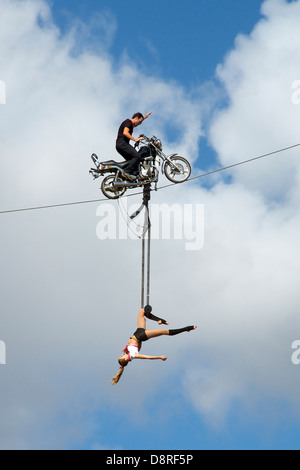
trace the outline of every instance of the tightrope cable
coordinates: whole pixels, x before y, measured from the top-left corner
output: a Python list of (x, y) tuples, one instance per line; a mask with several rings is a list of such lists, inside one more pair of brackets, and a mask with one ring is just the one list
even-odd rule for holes
[[(283, 152), (300, 146), (300, 143), (258, 156), (233, 164), (220, 168), (210, 171), (188, 179), (186, 182), (192, 181), (220, 172), (242, 165)], [(106, 198), (98, 199), (56, 204), (52, 204), (41, 206), (32, 207), (15, 209), (7, 210), (0, 211), (0, 215), (3, 214), (43, 210), (53, 208), (72, 206), (79, 205), (103, 202), (108, 201), (107, 197)], [(157, 190), (164, 189), (178, 184), (176, 183), (172, 183), (167, 185), (161, 186)], [(130, 194), (123, 197), (130, 197), (138, 195), (143, 194), (142, 192)]]
[[(300, 146), (300, 143), (294, 145), (277, 150), (272, 152), (255, 157), (246, 160), (217, 169), (211, 171), (188, 179), (187, 181), (191, 181), (205, 177), (213, 174), (233, 168), (244, 164), (252, 162), (259, 159), (265, 158), (269, 156), (277, 154)], [(159, 189), (163, 189), (172, 186), (177, 183), (170, 183), (172, 184), (165, 185), (158, 188)]]

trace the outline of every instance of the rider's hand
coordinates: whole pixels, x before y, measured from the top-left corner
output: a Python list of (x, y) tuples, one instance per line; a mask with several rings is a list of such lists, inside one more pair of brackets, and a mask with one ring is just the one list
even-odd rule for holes
[(167, 357), (163, 355), (164, 356), (159, 357), (162, 359), (160, 360), (166, 361), (167, 359)]
[(139, 137), (136, 139), (136, 143), (138, 143), (140, 141), (144, 139), (144, 137)]

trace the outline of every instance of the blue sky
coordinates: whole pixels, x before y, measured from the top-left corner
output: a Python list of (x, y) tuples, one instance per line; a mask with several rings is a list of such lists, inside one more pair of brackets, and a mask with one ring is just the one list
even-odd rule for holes
[[(214, 83), (216, 79), (216, 67), (224, 58), (233, 45), (237, 34), (250, 34), (254, 24), (261, 18), (260, 9), (262, 0), (253, 0), (242, 5), (238, 0), (214, 1), (201, 0), (197, 2), (190, 0), (185, 5), (156, 0), (151, 3), (151, 8), (147, 2), (133, 1), (129, 3), (118, 1), (111, 2), (92, 0), (85, 2), (52, 0), (51, 5), (54, 18), (62, 31), (67, 31), (76, 19), (80, 18), (84, 22), (91, 25), (88, 37), (89, 46), (93, 45), (97, 51), (97, 42), (105, 41), (108, 45), (108, 51), (112, 56), (114, 62), (119, 63), (125, 53), (146, 75), (162, 77), (166, 81), (176, 82), (187, 90), (192, 97), (209, 91), (200, 89), (209, 82)], [(216, 155), (204, 137), (199, 144), (199, 153), (201, 153), (201, 167), (207, 169), (216, 161)], [(93, 23), (94, 14), (105, 14), (113, 26), (113, 32), (109, 39), (102, 29), (103, 25)], [(174, 136), (174, 129), (170, 126), (169, 133), (170, 137)], [(209, 181), (202, 183), (209, 185)]]
[(188, 87), (199, 86), (202, 82), (210, 79), (214, 76), (216, 65), (223, 59), (225, 54), (233, 45), (236, 35), (240, 33), (249, 33), (260, 17), (261, 0), (253, 0), (242, 5), (238, 0), (214, 1), (201, 0), (197, 1), (189, 0), (183, 4), (176, 2), (154, 0), (151, 4), (134, 0), (128, 3), (119, 1), (114, 2), (93, 0), (82, 2), (67, 0), (52, 0), (54, 18), (64, 30), (72, 19), (79, 17), (84, 21), (89, 22), (95, 13), (109, 12), (116, 21), (116, 32), (110, 50), (116, 61), (127, 50), (129, 55), (140, 67), (144, 68), (151, 74), (156, 73), (168, 80), (175, 80)]
[[(298, 149), (209, 178), (153, 194), (152, 203), (205, 205), (205, 245), (201, 251), (186, 251), (182, 240), (154, 240), (152, 256), (151, 300), (155, 310), (177, 327), (192, 323), (198, 324), (198, 331), (169, 340), (160, 338), (145, 346), (145, 354), (167, 354), (168, 362), (132, 363), (115, 388), (109, 382), (118, 369), (117, 357), (135, 326), (140, 294), (140, 240), (100, 240), (96, 235), (100, 206), (85, 205), (2, 216), (2, 240), (1, 259), (6, 272), (2, 279), (0, 337), (7, 345), (7, 364), (0, 367), (0, 411), (1, 417), (0, 448), (5, 449), (299, 449), (299, 368), (291, 363), (291, 345), (299, 335), (299, 198), (300, 194)], [(176, 151), (192, 160), (193, 175), (298, 143), (299, 137), (299, 107), (291, 102), (292, 83), (300, 78), (300, 1), (270, 0), (206, 0), (131, 2), (91, 0), (0, 0), (0, 80), (6, 81), (6, 104), (0, 106), (1, 210), (102, 198), (98, 182), (93, 182), (88, 174), (91, 152), (115, 158), (114, 140), (119, 122), (137, 111), (154, 113), (142, 126), (146, 134), (157, 133), (171, 152)]]

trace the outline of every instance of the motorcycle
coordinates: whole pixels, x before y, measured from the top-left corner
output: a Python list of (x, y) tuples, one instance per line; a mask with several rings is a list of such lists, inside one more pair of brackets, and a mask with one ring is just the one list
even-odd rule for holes
[(139, 147), (141, 141), (144, 145), (137, 151), (141, 156), (137, 177), (133, 179), (126, 171), (129, 161), (119, 162), (112, 160), (100, 162), (98, 156), (94, 153), (90, 156), (96, 168), (91, 168), (89, 172), (95, 179), (108, 174), (103, 180), (101, 185), (101, 189), (104, 196), (110, 199), (117, 199), (124, 195), (127, 189), (131, 189), (154, 183), (156, 190), (159, 177), (159, 168), (172, 183), (181, 183), (186, 181), (191, 175), (191, 167), (189, 162), (184, 158), (175, 154), (168, 156), (163, 153), (161, 140), (154, 136), (149, 138), (141, 133), (142, 140), (136, 143), (135, 148)]

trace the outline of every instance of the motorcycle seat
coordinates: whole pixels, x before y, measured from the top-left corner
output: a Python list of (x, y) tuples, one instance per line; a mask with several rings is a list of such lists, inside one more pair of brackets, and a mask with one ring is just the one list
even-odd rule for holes
[(111, 160), (107, 161), (101, 162), (101, 164), (106, 165), (117, 165), (117, 162), (113, 161), (114, 160)]
[(129, 162), (128, 161), (125, 161), (121, 162), (117, 163), (117, 164), (120, 168), (125, 169), (128, 165)]
[(110, 165), (117, 166), (121, 168), (125, 168), (128, 164), (128, 162), (127, 161), (119, 162), (118, 162), (111, 160), (107, 161), (101, 163), (104, 165), (108, 165), (108, 166)]

